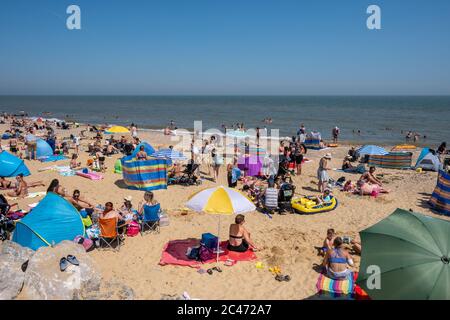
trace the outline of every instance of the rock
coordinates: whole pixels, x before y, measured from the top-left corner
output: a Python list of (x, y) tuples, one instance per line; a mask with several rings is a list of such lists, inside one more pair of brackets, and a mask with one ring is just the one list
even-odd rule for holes
[(113, 281), (107, 281), (101, 283), (99, 290), (91, 291), (93, 290), (86, 290), (84, 289), (79, 292), (77, 299), (88, 300), (135, 300), (135, 295), (133, 289), (123, 284)]
[(22, 265), (28, 260), (29, 260), (34, 253), (34, 251), (28, 248), (23, 247), (14, 242), (8, 241), (4, 241), (0, 247), (0, 300), (6, 300), (15, 299), (19, 294), (23, 286), (25, 274), (22, 270)]
[(0, 256), (5, 255), (10, 255), (14, 256), (16, 261), (19, 262), (23, 263), (30, 259), (31, 257), (34, 253), (34, 251), (26, 247), (23, 247), (15, 242), (14, 242), (7, 240), (1, 244), (0, 255)]
[[(29, 261), (25, 275), (24, 284), (20, 298), (27, 299), (51, 300), (58, 299), (69, 300), (78, 298), (81, 291), (96, 291), (100, 290), (101, 278), (98, 267), (85, 251), (85, 249), (80, 245), (70, 241), (63, 241), (54, 247), (43, 247), (39, 248)], [(62, 257), (67, 257), (67, 255), (75, 255), (80, 264), (79, 266), (70, 265), (63, 273), (60, 270), (59, 264)]]

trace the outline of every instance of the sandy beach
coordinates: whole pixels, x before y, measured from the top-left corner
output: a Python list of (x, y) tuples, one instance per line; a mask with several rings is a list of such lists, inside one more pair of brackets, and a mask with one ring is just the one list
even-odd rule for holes
[[(319, 274), (314, 267), (323, 261), (314, 247), (321, 246), (328, 228), (334, 228), (339, 236), (347, 235), (359, 241), (358, 232), (376, 223), (389, 215), (397, 208), (405, 209), (448, 220), (450, 218), (437, 215), (431, 211), (426, 203), (435, 187), (437, 172), (418, 173), (413, 170), (403, 170), (377, 169), (377, 173), (391, 193), (376, 197), (352, 195), (334, 189), (334, 193), (340, 202), (338, 208), (330, 212), (308, 216), (294, 214), (282, 215), (274, 214), (272, 220), (262, 213), (254, 212), (246, 214), (246, 224), (255, 242), (261, 250), (256, 253), (259, 261), (268, 266), (279, 266), (285, 274), (290, 274), (291, 282), (278, 282), (267, 269), (257, 269), (254, 262), (240, 262), (230, 267), (222, 266), (223, 273), (199, 274), (195, 268), (158, 265), (163, 247), (169, 240), (200, 238), (202, 233), (210, 232), (217, 235), (217, 216), (191, 212), (182, 215), (182, 210), (189, 196), (198, 190), (220, 184), (226, 185), (226, 168), (222, 166), (218, 184), (208, 181), (207, 170), (204, 166), (200, 168), (204, 178), (202, 185), (186, 187), (178, 185), (155, 191), (155, 196), (169, 216), (170, 226), (162, 227), (160, 234), (147, 234), (143, 236), (127, 237), (119, 252), (93, 250), (90, 254), (100, 266), (104, 279), (118, 281), (132, 288), (137, 299), (160, 299), (164, 296), (182, 294), (185, 290), (192, 298), (205, 299), (304, 299), (316, 293), (315, 285)], [(38, 171), (54, 164), (35, 161), (24, 161), (33, 174), (25, 179), (29, 182), (42, 180), (46, 186), (56, 177), (71, 195), (73, 189), (80, 189), (83, 196), (93, 203), (100, 204), (110, 201), (118, 208), (125, 196), (132, 196), (135, 208), (142, 199), (144, 192), (127, 189), (121, 182), (123, 176), (113, 173), (114, 163), (121, 155), (106, 158), (107, 171), (102, 181), (92, 181), (79, 176), (65, 177), (54, 171)], [(336, 148), (318, 151), (308, 150), (307, 156), (311, 161), (304, 164), (302, 174), (293, 178), (297, 194), (318, 195), (316, 172), (320, 157), (329, 151), (332, 155), (331, 167), (339, 168), (350, 146), (342, 145)], [(173, 143), (168, 136), (154, 132), (140, 132), (139, 137), (155, 147), (167, 147)], [(229, 225), (234, 217), (222, 217), (220, 236), (226, 239)], [(331, 171), (330, 176), (334, 179), (344, 176), (356, 182), (360, 175)], [(61, 131), (56, 129), (57, 137), (68, 137), (71, 133), (78, 134), (81, 128)], [(37, 202), (39, 198), (18, 200), (20, 209), (28, 209), (29, 204)], [(78, 157), (84, 166), (89, 156), (83, 150)], [(30, 192), (45, 191), (45, 186), (30, 189)], [(354, 270), (358, 271), (359, 257), (355, 255), (355, 264)], [(413, 163), (417, 159), (420, 149), (414, 152)], [(82, 140), (81, 144), (85, 151), (88, 140)], [(58, 166), (68, 164), (67, 160), (57, 162)], [(7, 125), (0, 125), (0, 133), (6, 129)]]

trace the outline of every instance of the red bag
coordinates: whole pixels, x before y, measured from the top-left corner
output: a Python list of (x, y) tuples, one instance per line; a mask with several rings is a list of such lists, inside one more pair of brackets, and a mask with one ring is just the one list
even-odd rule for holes
[(140, 225), (135, 221), (131, 221), (129, 225), (127, 227), (127, 236), (129, 237), (133, 237), (139, 234), (140, 230)]

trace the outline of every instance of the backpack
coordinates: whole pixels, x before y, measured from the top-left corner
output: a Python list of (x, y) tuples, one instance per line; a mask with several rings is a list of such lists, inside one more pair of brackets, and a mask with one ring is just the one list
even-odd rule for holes
[(91, 239), (80, 236), (77, 236), (74, 240), (74, 242), (82, 245), (86, 251), (87, 252), (91, 251), (95, 248), (94, 245), (93, 241)]
[(187, 257), (192, 260), (200, 260), (200, 256), (199, 255), (200, 251), (200, 247), (193, 247), (192, 249), (191, 247), (189, 251), (188, 249)]
[(139, 234), (140, 230), (140, 226), (137, 222), (133, 221), (131, 221), (129, 225), (127, 227), (127, 236), (129, 237), (133, 237)]

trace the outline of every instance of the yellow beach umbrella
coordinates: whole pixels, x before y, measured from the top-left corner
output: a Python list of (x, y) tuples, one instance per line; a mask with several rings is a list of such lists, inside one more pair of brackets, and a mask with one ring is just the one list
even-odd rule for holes
[(129, 133), (130, 131), (126, 128), (122, 126), (114, 126), (110, 128), (108, 128), (105, 132), (106, 134), (121, 133)]
[[(197, 212), (203, 212), (209, 214), (219, 214), (218, 237), (219, 239), (220, 227), (220, 215), (228, 215), (241, 214), (253, 211), (256, 209), (255, 205), (244, 195), (235, 189), (222, 186), (205, 189), (191, 195), (186, 205), (186, 207)], [(220, 241), (218, 241), (217, 250), (217, 263), (219, 259), (219, 245)]]

